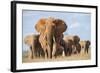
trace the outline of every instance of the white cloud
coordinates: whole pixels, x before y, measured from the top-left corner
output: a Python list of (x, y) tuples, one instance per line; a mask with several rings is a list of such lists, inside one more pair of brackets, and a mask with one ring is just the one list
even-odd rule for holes
[(77, 22), (73, 23), (68, 27), (71, 28), (77, 28), (81, 25)]
[(80, 22), (79, 24), (77, 17), (75, 15), (72, 17), (72, 21), (69, 27), (70, 28), (78, 28), (80, 26)]

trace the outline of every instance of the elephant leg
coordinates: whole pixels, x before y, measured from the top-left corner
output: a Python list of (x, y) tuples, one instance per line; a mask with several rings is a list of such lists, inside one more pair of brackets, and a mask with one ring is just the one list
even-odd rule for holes
[(36, 53), (36, 57), (40, 57), (40, 52), (42, 51), (38, 48), (37, 47)]
[(45, 60), (47, 57), (47, 52), (45, 50)]
[(69, 51), (69, 56), (71, 56), (72, 52), (72, 48), (70, 48)]
[(44, 56), (46, 60), (47, 57), (47, 52), (45, 48), (43, 49), (44, 51)]
[(53, 45), (52, 57), (54, 57), (56, 53), (56, 48), (57, 50), (56, 45)]
[(86, 47), (84, 50), (85, 54), (86, 52)]
[(37, 49), (35, 52), (35, 57), (39, 57), (39, 53)]
[(69, 54), (69, 48), (66, 48), (66, 56), (70, 55)]
[(67, 48), (64, 47), (64, 53), (66, 57), (67, 55)]
[(88, 54), (88, 50), (87, 48), (87, 52)]
[(81, 52), (81, 48), (79, 48), (77, 50), (79, 54)]
[(67, 46), (66, 48), (64, 48), (65, 57), (66, 56), (68, 56), (68, 51), (69, 53), (68, 48)]
[(67, 50), (67, 56), (69, 56), (69, 47)]
[(88, 53), (88, 47), (86, 50), (86, 53)]
[(60, 46), (58, 47), (56, 53), (57, 51), (57, 55), (55, 56), (62, 56), (63, 54), (63, 48), (64, 47)]
[(31, 46), (28, 52), (28, 58), (31, 59), (32, 59), (32, 48)]
[(35, 58), (35, 49), (33, 44), (32, 47), (32, 59)]
[(81, 51), (81, 46), (82, 45), (78, 44), (78, 47), (77, 50), (79, 54)]
[(38, 49), (38, 53), (37, 51), (38, 55), (39, 59), (41, 56), (41, 49)]
[(88, 53), (88, 51), (86, 47), (85, 49), (85, 53)]
[(41, 43), (42, 46), (41, 50), (42, 48), (41, 53), (41, 55), (45, 57), (43, 58), (47, 58), (47, 46), (42, 43), (44, 42)]
[(77, 54), (78, 50), (76, 45), (74, 45), (72, 49), (73, 49), (72, 52), (73, 54)]
[(52, 51), (50, 47), (48, 45), (47, 50), (48, 57), (49, 59), (52, 58)]
[(43, 57), (44, 59), (45, 55), (45, 54), (42, 48), (40, 48), (40, 57)]

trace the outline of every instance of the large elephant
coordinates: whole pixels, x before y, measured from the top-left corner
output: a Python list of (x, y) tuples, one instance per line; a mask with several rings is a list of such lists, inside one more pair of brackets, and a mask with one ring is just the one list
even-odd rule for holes
[(55, 41), (57, 44), (56, 39), (57, 37), (67, 29), (67, 26), (64, 21), (59, 19), (55, 19), (51, 17), (47, 18), (43, 18), (38, 21), (35, 27), (36, 29), (40, 34), (39, 40), (43, 49), (45, 53), (45, 57), (52, 58), (53, 44)]
[(79, 43), (80, 39), (77, 35), (73, 36), (64, 36), (63, 41), (62, 39), (63, 44), (62, 44), (64, 47), (64, 51), (66, 56), (69, 55), (71, 55), (73, 52), (73, 54), (78, 53), (80, 53), (81, 49), (81, 47)]
[(31, 35), (27, 35), (24, 39), (24, 43), (30, 47), (29, 57), (32, 59), (36, 57), (38, 57), (42, 56), (43, 57), (44, 56), (44, 52), (42, 48), (40, 43), (39, 42), (39, 35), (35, 34)]

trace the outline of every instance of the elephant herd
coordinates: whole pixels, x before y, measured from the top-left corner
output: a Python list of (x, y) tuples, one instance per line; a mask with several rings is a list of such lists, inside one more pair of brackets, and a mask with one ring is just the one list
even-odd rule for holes
[(80, 41), (80, 37), (76, 35), (71, 36), (69, 35), (63, 35), (63, 33), (67, 30), (68, 26), (67, 25), (64, 21), (60, 19), (56, 19), (52, 17), (48, 17), (50, 18), (42, 18), (36, 23), (35, 28), (38, 33), (39, 34), (35, 34), (27, 35), (24, 39), (24, 43), (30, 47), (30, 56), (28, 56), (32, 59), (37, 57), (41, 57), (50, 59), (54, 57), (56, 58), (58, 56), (62, 56), (64, 53), (64, 56), (71, 56), (73, 54), (79, 54), (81, 52), (82, 48), (84, 48), (84, 52), (87, 53), (88, 53), (88, 50), (90, 46), (90, 41), (88, 40), (84, 41)]

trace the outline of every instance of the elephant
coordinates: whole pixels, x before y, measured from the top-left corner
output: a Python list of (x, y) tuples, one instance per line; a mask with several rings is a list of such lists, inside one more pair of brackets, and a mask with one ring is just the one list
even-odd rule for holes
[(48, 18), (41, 18), (37, 23), (35, 27), (36, 30), (40, 33), (39, 42), (40, 42), (43, 49), (45, 53), (45, 58), (48, 57), (48, 58), (52, 58), (53, 47), (53, 43), (56, 42), (57, 44), (56, 38), (67, 29), (67, 25), (66, 24), (63, 20), (59, 19), (55, 19), (55, 18), (50, 17)]
[(87, 40), (85, 46), (85, 52), (88, 53), (88, 51), (90, 44), (91, 44), (89, 40)]
[(30, 47), (30, 54), (29, 52), (30, 56), (28, 56), (32, 59), (36, 57), (42, 57), (40, 56), (44, 57), (44, 52), (42, 48), (40, 43), (39, 42), (39, 34), (33, 34), (31, 35), (27, 35), (24, 39), (24, 43)]
[(81, 47), (79, 43), (80, 39), (79, 36), (75, 35), (74, 36), (68, 35), (70, 36), (66, 35), (65, 35), (62, 41), (63, 42), (62, 45), (64, 46), (64, 50), (65, 56), (69, 56), (68, 55), (70, 56), (72, 54), (80, 53), (81, 49)]
[(84, 50), (84, 53), (88, 53), (88, 48), (89, 50), (90, 44), (91, 44), (89, 40), (84, 40), (86, 41), (80, 41), (81, 48), (85, 49)]
[(70, 56), (72, 54), (73, 46), (73, 41), (69, 39), (67, 40), (62, 40), (62, 43), (61, 44), (64, 48), (64, 52), (65, 56)]

